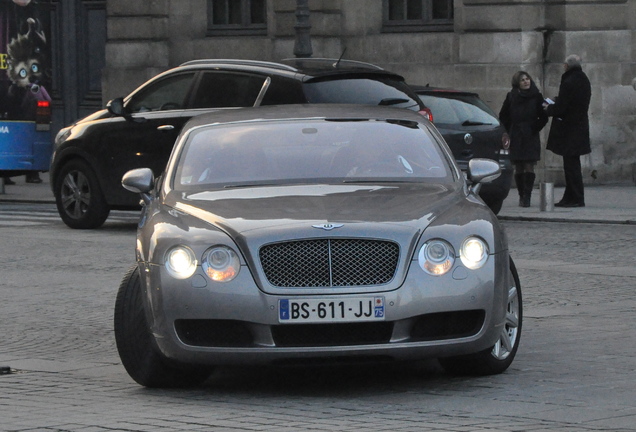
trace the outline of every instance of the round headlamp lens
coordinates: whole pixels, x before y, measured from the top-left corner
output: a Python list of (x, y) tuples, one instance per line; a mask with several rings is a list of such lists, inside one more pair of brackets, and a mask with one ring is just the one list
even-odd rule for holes
[(461, 246), (460, 257), (463, 264), (466, 267), (473, 270), (481, 268), (487, 260), (489, 251), (487, 244), (481, 239), (477, 237), (470, 237), (465, 239)]
[(226, 246), (219, 245), (211, 248), (205, 252), (202, 263), (202, 268), (211, 280), (219, 282), (227, 282), (233, 280), (238, 274), (240, 270), (240, 260), (238, 254), (232, 249)]
[(429, 274), (434, 275), (442, 275), (448, 272), (453, 266), (455, 258), (455, 253), (451, 245), (447, 241), (435, 239), (425, 243), (420, 250), (418, 257), (418, 263), (423, 270)]
[(165, 261), (165, 267), (170, 275), (178, 279), (185, 279), (193, 275), (196, 270), (197, 261), (193, 251), (189, 248), (185, 246), (176, 246), (166, 252)]

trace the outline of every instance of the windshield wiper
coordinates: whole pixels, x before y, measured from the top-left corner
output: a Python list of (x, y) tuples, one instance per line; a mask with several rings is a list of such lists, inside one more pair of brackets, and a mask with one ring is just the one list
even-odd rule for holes
[(462, 126), (473, 126), (488, 125), (492, 125), (492, 123), (487, 123), (475, 121), (467, 120), (462, 123)]
[(390, 180), (392, 179), (355, 179), (351, 178), (353, 179), (346, 179), (341, 182), (345, 184), (356, 183), (404, 183), (409, 182), (408, 180), (400, 179)]
[(408, 99), (398, 98), (385, 98), (380, 101), (378, 105), (381, 106), (388, 106), (400, 104), (409, 102), (409, 100)]
[(245, 183), (241, 184), (232, 184), (223, 186), (224, 189), (245, 188), (258, 187), (279, 186), (280, 186), (280, 184), (270, 183)]

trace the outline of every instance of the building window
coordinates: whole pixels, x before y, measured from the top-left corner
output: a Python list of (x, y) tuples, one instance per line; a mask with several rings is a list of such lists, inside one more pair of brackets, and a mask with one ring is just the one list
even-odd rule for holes
[(383, 30), (387, 32), (406, 32), (429, 31), (448, 31), (453, 29), (453, 19), (454, 15), (453, 0), (383, 0), (383, 11), (384, 21)]
[(234, 35), (238, 34), (243, 35), (266, 34), (267, 29), (266, 14), (266, 0), (207, 0), (208, 28), (208, 35)]

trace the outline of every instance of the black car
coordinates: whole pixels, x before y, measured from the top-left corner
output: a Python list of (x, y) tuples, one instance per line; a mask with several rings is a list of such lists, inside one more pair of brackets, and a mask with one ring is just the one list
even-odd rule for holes
[(496, 180), (488, 184), (484, 184), (479, 195), (495, 214), (499, 213), (502, 205), (510, 190), (513, 174), (512, 164), (509, 158), (509, 137), (495, 112), (481, 99), (477, 93), (441, 88), (412, 85), (412, 87), (432, 113), (432, 121), (444, 137), (461, 169), (465, 171), (471, 158), (487, 158), (500, 162), (501, 176)]
[(149, 167), (158, 176), (163, 172), (177, 136), (185, 123), (194, 116), (212, 111), (267, 105), (318, 103), (348, 103), (378, 105), (406, 108), (426, 114), (425, 106), (400, 75), (386, 71), (377, 66), (366, 63), (333, 59), (287, 59), (279, 63), (242, 60), (197, 60), (188, 62), (158, 75), (142, 85), (125, 98), (118, 98), (109, 102), (107, 109), (101, 110), (60, 131), (56, 138), (50, 172), (51, 184), (61, 218), (70, 228), (89, 229), (101, 226), (107, 218), (111, 209), (139, 209), (138, 195), (121, 188), (121, 179), (124, 173), (134, 168)]

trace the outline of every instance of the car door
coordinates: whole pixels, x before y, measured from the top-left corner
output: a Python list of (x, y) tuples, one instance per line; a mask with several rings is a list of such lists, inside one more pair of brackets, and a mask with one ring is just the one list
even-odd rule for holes
[(268, 81), (266, 76), (235, 71), (199, 70), (172, 74), (153, 81), (129, 97), (125, 102), (125, 106), (130, 115), (127, 119), (120, 117), (113, 119), (107, 130), (102, 135), (102, 157), (106, 162), (108, 179), (108, 183), (116, 188), (114, 196), (109, 196), (109, 202), (115, 205), (129, 205), (139, 199), (135, 194), (125, 191), (120, 185), (121, 178), (128, 170), (140, 167), (150, 167), (157, 177), (163, 172), (177, 137), (185, 123), (193, 116), (216, 110), (252, 106), (256, 105), (260, 94), (265, 91)]
[(108, 196), (113, 195), (109, 201), (113, 205), (134, 203), (138, 198), (135, 194), (123, 190), (120, 184), (122, 176), (129, 170), (141, 167), (150, 167), (157, 176), (162, 173), (175, 142), (177, 136), (188, 118), (185, 112), (187, 101), (196, 77), (195, 71), (171, 75), (152, 81), (125, 100), (125, 108), (129, 116), (111, 118), (107, 125), (101, 128), (99, 149), (98, 153), (105, 171), (110, 188), (105, 188)]

